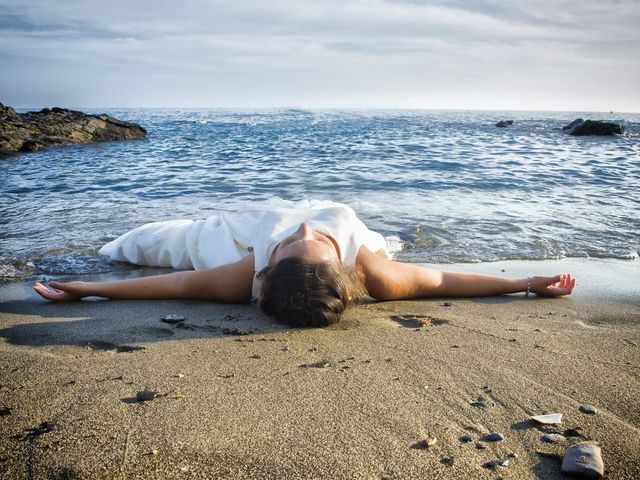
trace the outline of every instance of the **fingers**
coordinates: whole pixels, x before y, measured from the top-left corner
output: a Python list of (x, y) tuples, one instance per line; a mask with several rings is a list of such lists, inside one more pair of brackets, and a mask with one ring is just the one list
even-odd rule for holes
[[(48, 287), (37, 281), (33, 286), (34, 291), (44, 298), (51, 301), (60, 301), (64, 299), (65, 293), (64, 291)], [(49, 282), (52, 283), (60, 283), (56, 282)]]
[(532, 290), (539, 295), (546, 296), (562, 296), (571, 294), (576, 283), (575, 279), (569, 274), (561, 274), (556, 276), (546, 277), (532, 277), (537, 280), (532, 283)]
[(53, 292), (50, 289), (39, 282), (36, 282), (33, 287), (34, 291), (44, 298), (49, 300), (53, 300), (52, 296)]
[(571, 274), (563, 274), (562, 276), (561, 274), (561, 279), (559, 284), (560, 288), (567, 290), (568, 290), (569, 294), (572, 291), (575, 286), (576, 281), (574, 280), (576, 279), (571, 276)]
[(575, 286), (576, 282), (575, 278), (572, 277), (571, 274), (562, 274), (559, 281), (554, 285), (550, 285), (549, 289), (556, 295), (566, 295), (571, 294)]

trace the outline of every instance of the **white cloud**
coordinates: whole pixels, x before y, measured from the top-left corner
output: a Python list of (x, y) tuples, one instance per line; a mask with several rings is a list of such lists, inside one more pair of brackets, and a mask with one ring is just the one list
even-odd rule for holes
[[(128, 86), (126, 96), (115, 91), (103, 91), (102, 106), (114, 105), (263, 106), (275, 105), (326, 106), (390, 106), (436, 108), (548, 108), (640, 110), (640, 99), (635, 87), (640, 79), (639, 4), (635, 1), (453, 1), (313, 0), (160, 2), (156, 1), (94, 1), (0, 0), (0, 60), (10, 65), (0, 82), (4, 103), (30, 104), (28, 86), (33, 89), (34, 79), (23, 81), (40, 66), (50, 74), (49, 103), (81, 102), (75, 106), (92, 106), (90, 92), (80, 98), (69, 91), (85, 83), (101, 84), (106, 78)], [(176, 84), (189, 85), (189, 91), (176, 93)], [(602, 88), (602, 84), (619, 86), (614, 89)]]

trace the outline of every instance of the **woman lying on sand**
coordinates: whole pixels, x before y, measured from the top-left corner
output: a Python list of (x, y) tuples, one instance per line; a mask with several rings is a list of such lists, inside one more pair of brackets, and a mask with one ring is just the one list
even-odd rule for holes
[(468, 273), (448, 272), (392, 261), (384, 237), (368, 229), (348, 206), (330, 201), (305, 201), (294, 203), (277, 199), (231, 214), (225, 213), (197, 221), (183, 220), (146, 224), (105, 245), (99, 252), (113, 260), (143, 265), (196, 270), (127, 280), (106, 282), (49, 282), (47, 286), (37, 282), (33, 289), (43, 297), (54, 302), (66, 302), (94, 296), (116, 299), (195, 299), (229, 303), (243, 303), (254, 299), (265, 314), (287, 325), (321, 327), (337, 322), (347, 305), (367, 295), (379, 300), (412, 299), (430, 297), (478, 297), (523, 292), (553, 297), (571, 294), (576, 282), (570, 274), (545, 277), (537, 276), (519, 279)]

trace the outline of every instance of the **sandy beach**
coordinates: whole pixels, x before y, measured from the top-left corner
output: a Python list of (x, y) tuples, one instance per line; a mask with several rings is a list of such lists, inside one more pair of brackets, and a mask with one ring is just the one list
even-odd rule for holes
[[(567, 446), (584, 441), (601, 445), (606, 479), (640, 478), (640, 268), (638, 261), (565, 260), (539, 262), (509, 262), (447, 266), (452, 270), (474, 270), (516, 277), (570, 271), (579, 279), (575, 294), (568, 298), (550, 299), (519, 295), (471, 299), (441, 299), (363, 304), (349, 311), (342, 323), (330, 329), (291, 330), (272, 324), (249, 305), (234, 306), (182, 301), (86, 301), (63, 305), (49, 304), (32, 293), (26, 282), (0, 286), (0, 477), (5, 478), (208, 478), (395, 479), (418, 478), (467, 479), (561, 479), (560, 460)], [(539, 426), (529, 416), (557, 412), (564, 414), (560, 425)], [(563, 433), (565, 442), (542, 442), (544, 433)], [(171, 314), (185, 316), (185, 321), (168, 325), (160, 317)], [(144, 390), (158, 393), (152, 400), (138, 402), (136, 395)], [(483, 439), (490, 432), (500, 432), (505, 440), (492, 442)], [(421, 441), (428, 437), (438, 438), (434, 447), (422, 448)], [(583, 404), (597, 407), (596, 415), (581, 412)], [(491, 463), (507, 459), (506, 467)]]

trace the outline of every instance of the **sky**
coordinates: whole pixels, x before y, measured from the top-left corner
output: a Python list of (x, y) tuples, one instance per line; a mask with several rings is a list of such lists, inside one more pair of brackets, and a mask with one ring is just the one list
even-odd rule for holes
[(535, 110), (640, 112), (640, 0), (423, 0), (182, 0), (0, 0), (0, 103), (20, 108), (67, 107), (311, 108), (381, 108)]

